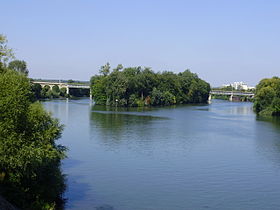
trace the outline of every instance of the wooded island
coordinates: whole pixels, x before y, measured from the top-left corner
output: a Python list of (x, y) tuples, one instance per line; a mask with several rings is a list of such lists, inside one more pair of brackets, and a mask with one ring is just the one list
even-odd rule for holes
[(95, 103), (99, 105), (118, 106), (132, 107), (143, 106), (164, 106), (176, 104), (201, 103), (205, 103), (207, 102), (210, 90), (210, 85), (195, 74), (187, 70), (177, 74), (173, 72), (169, 71), (160, 72), (156, 73), (149, 68), (133, 67), (123, 68), (123, 66), (119, 65), (110, 72), (110, 65), (108, 63), (100, 68), (100, 75), (96, 75), (91, 78), (91, 87), (93, 96)]

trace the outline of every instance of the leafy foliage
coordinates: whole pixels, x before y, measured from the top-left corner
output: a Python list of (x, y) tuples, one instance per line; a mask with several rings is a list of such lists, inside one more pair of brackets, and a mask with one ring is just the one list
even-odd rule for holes
[(39, 99), (42, 98), (42, 86), (40, 84), (34, 83), (36, 84), (32, 84), (31, 89), (34, 94), (35, 99)]
[(100, 74), (104, 74), (102, 75), (107, 76), (109, 74), (110, 70), (110, 65), (111, 64), (107, 63), (103, 66), (101, 66), (100, 70)]
[(60, 170), (60, 160), (65, 157), (65, 148), (55, 144), (55, 140), (59, 138), (63, 127), (45, 111), (40, 103), (32, 103), (32, 94), (29, 79), (25, 76), (14, 71), (8, 70), (4, 73), (0, 74), (0, 174), (2, 174), (2, 181), (0, 182), (4, 195), (11, 201), (23, 208), (31, 208), (30, 203), (34, 206), (44, 203), (45, 204), (54, 202), (62, 193), (64, 189), (64, 182)]
[[(91, 87), (93, 96), (96, 104), (115, 106), (138, 106), (151, 105), (153, 106), (192, 103), (204, 103), (208, 100), (208, 96), (210, 91), (210, 85), (188, 70), (178, 74), (166, 71), (161, 73), (156, 73), (149, 68), (134, 67), (124, 68), (120, 63), (110, 74), (109, 70), (110, 65), (108, 63), (104, 66), (102, 66), (100, 71), (101, 75), (96, 75), (91, 78)], [(104, 73), (104, 69), (106, 69), (106, 73)]]
[(280, 78), (276, 77), (274, 77), (270, 79), (264, 79), (260, 81), (256, 88), (256, 93), (254, 103), (254, 108), (256, 112), (262, 115), (280, 115)]
[(44, 90), (48, 92), (50, 88), (42, 89), (40, 85), (35, 85), (31, 86), (30, 82), (25, 73), (20, 70), (13, 67), (12, 63), (8, 68), (5, 62), (9, 59), (12, 53), (7, 47), (5, 37), (0, 36), (0, 65), (1, 69), (0, 74), (0, 193), (4, 195), (7, 199), (22, 209), (50, 209), (59, 208), (59, 204), (63, 203), (62, 197), (65, 187), (64, 177), (60, 170), (61, 159), (65, 158), (65, 147), (56, 144), (56, 140), (61, 136), (62, 127), (59, 122), (43, 109), (42, 105), (38, 102), (33, 103), (34, 99)]
[(0, 34), (0, 70), (2, 70), (3, 72), (5, 65), (6, 67), (7, 62), (11, 59), (14, 58), (14, 53), (13, 55), (12, 49), (8, 48), (7, 44), (8, 40), (7, 39), (4, 35)]
[(28, 71), (26, 62), (25, 61), (17, 60), (13, 60), (15, 61), (11, 61), (8, 66), (9, 69), (14, 70), (18, 72), (22, 73), (26, 75), (28, 75), (29, 71)]
[(62, 97), (66, 97), (67, 95), (67, 89), (64, 87), (62, 87), (59, 92), (60, 92), (60, 96)]

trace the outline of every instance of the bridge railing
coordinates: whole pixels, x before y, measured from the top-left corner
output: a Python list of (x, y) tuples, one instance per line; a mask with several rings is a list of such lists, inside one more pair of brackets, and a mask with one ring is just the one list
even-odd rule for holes
[(79, 88), (90, 89), (90, 86), (88, 85), (71, 84), (68, 83), (50, 82), (34, 81), (31, 83), (36, 83), (42, 85), (49, 85), (54, 86), (52, 85), (57, 85), (61, 87), (62, 86), (70, 88)]
[(67, 86), (70, 88), (79, 88), (90, 89), (90, 86), (88, 85), (74, 85), (68, 84)]
[(229, 95), (244, 96), (254, 96), (255, 94), (251, 92), (244, 92), (228, 91), (210, 91), (210, 94), (215, 95)]

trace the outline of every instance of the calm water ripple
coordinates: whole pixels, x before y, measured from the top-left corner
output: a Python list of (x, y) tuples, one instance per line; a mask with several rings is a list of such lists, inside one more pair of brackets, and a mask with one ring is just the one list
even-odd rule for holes
[(203, 105), (154, 108), (113, 108), (91, 105), (88, 99), (69, 101), (58, 100), (44, 102), (45, 107), (66, 126), (60, 143), (69, 147), (68, 158), (64, 161), (63, 170), (68, 176), (68, 189), (65, 195), (68, 199), (66, 209), (141, 210), (232, 209), (280, 209), (280, 120), (259, 118), (252, 112), (252, 103), (238, 103), (216, 100), (210, 105)]

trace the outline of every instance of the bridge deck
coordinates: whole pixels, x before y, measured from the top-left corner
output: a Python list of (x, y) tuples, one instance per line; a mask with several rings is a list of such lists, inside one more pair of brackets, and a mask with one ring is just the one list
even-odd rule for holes
[(31, 82), (33, 83), (43, 85), (52, 85), (50, 86), (58, 85), (60, 87), (75, 88), (91, 89), (90, 88), (90, 86), (88, 85), (82, 85), (67, 83), (52, 82), (48, 82), (36, 81)]
[(251, 92), (243, 92), (227, 91), (210, 91), (210, 94), (215, 95), (229, 95), (244, 96), (254, 96), (255, 94)]

